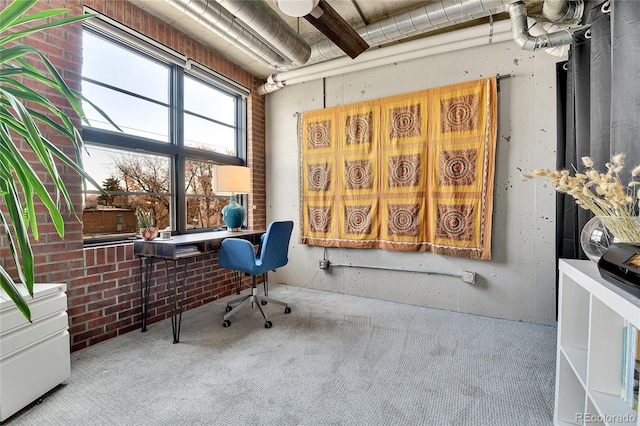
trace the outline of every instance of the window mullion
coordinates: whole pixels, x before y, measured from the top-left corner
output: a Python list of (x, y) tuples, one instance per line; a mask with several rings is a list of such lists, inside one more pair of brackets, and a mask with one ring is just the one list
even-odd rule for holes
[(172, 141), (178, 148), (178, 153), (175, 157), (174, 164), (175, 170), (173, 186), (175, 196), (174, 201), (176, 215), (175, 222), (176, 229), (178, 233), (184, 233), (187, 229), (187, 211), (186, 200), (185, 177), (184, 134), (184, 72), (181, 67), (173, 67), (171, 87), (171, 119)]
[(246, 136), (247, 133), (246, 128), (246, 122), (247, 118), (246, 111), (246, 101), (239, 98), (236, 104), (236, 150), (237, 156), (243, 160), (246, 165), (247, 155), (247, 151), (246, 147), (247, 143)]

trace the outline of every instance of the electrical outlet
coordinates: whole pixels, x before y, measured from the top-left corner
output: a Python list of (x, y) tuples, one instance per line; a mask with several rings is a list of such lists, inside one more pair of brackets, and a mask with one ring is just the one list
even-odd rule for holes
[(319, 263), (319, 268), (325, 270), (329, 268), (330, 262), (327, 260), (320, 260)]
[(462, 274), (462, 281), (468, 284), (475, 284), (476, 273), (469, 271), (463, 271)]

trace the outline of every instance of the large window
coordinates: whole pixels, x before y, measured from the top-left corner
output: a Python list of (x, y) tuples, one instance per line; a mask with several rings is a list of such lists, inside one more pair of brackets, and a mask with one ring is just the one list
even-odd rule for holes
[(158, 226), (182, 233), (194, 230), (210, 230), (222, 227), (221, 209), (228, 203), (228, 197), (220, 197), (213, 194), (212, 169), (216, 164), (244, 164), (246, 149), (246, 89), (234, 86), (222, 77), (170, 54), (166, 50), (102, 23), (97, 27), (84, 27), (83, 38), (82, 94), (111, 118), (111, 123), (86, 101), (83, 105), (91, 125), (82, 128), (86, 151), (83, 155), (84, 168), (107, 192), (107, 196), (88, 184), (84, 196), (83, 221), (85, 242), (112, 241), (134, 236), (137, 232), (136, 209), (152, 210)]

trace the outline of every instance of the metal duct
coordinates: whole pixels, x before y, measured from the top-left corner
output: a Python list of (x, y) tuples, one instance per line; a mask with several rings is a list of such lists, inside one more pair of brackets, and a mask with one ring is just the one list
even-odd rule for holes
[[(567, 31), (562, 31), (532, 38), (526, 31), (526, 8), (521, 1), (513, 0), (442, 0), (438, 2), (429, 4), (366, 26), (356, 30), (360, 35), (370, 46), (374, 46), (453, 25), (481, 18), (499, 13), (510, 8), (513, 3), (523, 4), (524, 21), (518, 15), (519, 25), (523, 22), (522, 28), (516, 37), (514, 32), (514, 41), (524, 49), (529, 50), (543, 49), (545, 44), (551, 47), (569, 44), (572, 40), (567, 38)], [(579, 22), (583, 11), (582, 0), (573, 1), (563, 0), (545, 0), (543, 7), (543, 18), (554, 23), (575, 24)], [(345, 54), (328, 40), (323, 40), (311, 46), (312, 52), (309, 64), (335, 58)], [(510, 13), (512, 21), (514, 16)]]
[(269, 46), (240, 24), (233, 15), (221, 7), (214, 0), (164, 0), (206, 27), (220, 37), (231, 43), (241, 45), (246, 53), (268, 65), (276, 69), (283, 70), (291, 68), (291, 63), (282, 57)]
[(279, 52), (296, 66), (305, 64), (310, 57), (311, 49), (309, 45), (264, 1), (248, 0), (216, 0), (220, 5), (233, 15), (238, 18), (247, 26), (272, 46), (273, 49)]
[(354, 72), (403, 61), (426, 57), (432, 55), (512, 40), (510, 20), (502, 20), (492, 24), (485, 24), (414, 40), (378, 49), (368, 50), (354, 60), (346, 56), (339, 58), (268, 76), (266, 83), (257, 88), (257, 92), (262, 95), (269, 94), (287, 86), (345, 73)]
[(578, 2), (565, 0), (545, 0), (543, 4), (542, 13), (543, 17), (550, 21), (555, 23), (559, 22), (566, 23), (570, 23), (574, 24), (579, 22), (582, 16), (583, 9), (582, 8), (582, 1)]
[[(241, 45), (248, 54), (280, 71), (339, 57), (345, 54), (327, 39), (309, 47), (264, 0), (175, 0), (165, 0), (230, 43)], [(441, 0), (360, 28), (356, 31), (372, 46), (378, 45), (456, 24), (485, 17), (505, 10), (509, 11), (514, 42), (525, 50), (539, 50), (570, 44), (572, 40), (571, 32), (566, 29), (534, 36), (528, 32), (526, 7), (522, 1), (510, 0)], [(551, 22), (572, 25), (580, 20), (583, 10), (583, 0), (545, 0), (543, 7), (543, 19)]]
[[(533, 51), (543, 49), (547, 49), (572, 43), (572, 32), (566, 29), (561, 30), (551, 33), (544, 34), (537, 36), (533, 36), (529, 34), (527, 22), (527, 11), (525, 5), (522, 1), (518, 1), (510, 4), (508, 8), (512, 25), (512, 31), (514, 42), (524, 50)], [(564, 18), (568, 14), (563, 14)]]
[[(387, 48), (365, 52), (362, 56), (343, 64), (345, 57), (295, 70), (269, 76), (265, 84), (257, 88), (260, 94), (268, 94), (284, 87), (287, 83), (292, 84), (310, 79), (309, 75), (316, 73), (315, 78), (324, 77), (346, 72), (351, 72), (379, 64), (370, 58), (386, 57), (390, 60), (396, 61), (394, 48), (412, 45), (421, 41), (429, 42), (445, 35), (440, 35), (425, 39), (421, 39)], [(528, 33), (526, 9), (523, 2), (519, 1), (507, 5), (511, 17), (511, 21), (500, 21), (490, 25), (489, 41), (493, 40), (491, 35), (495, 29), (502, 28), (502, 24), (507, 25), (506, 31), (509, 31), (508, 27), (512, 27), (511, 36), (517, 44), (526, 49), (532, 50), (553, 48), (563, 46), (571, 43), (572, 39), (570, 30), (564, 29), (550, 33), (544, 33), (534, 37)], [(553, 9), (556, 17), (561, 13), (561, 19), (553, 24), (567, 25), (567, 26), (579, 23), (583, 10), (583, 1), (570, 2), (562, 0), (566, 6), (555, 4)], [(472, 10), (472, 5), (477, 3), (490, 4), (485, 0), (473, 0), (466, 3), (466, 10)], [(396, 37), (401, 33), (397, 32), (387, 32), (386, 37)], [(544, 17), (544, 19), (552, 20), (553, 16)], [(466, 29), (454, 33), (461, 33), (470, 30)], [(557, 0), (547, 0), (557, 4)], [(322, 67), (315, 73), (316, 67)], [(497, 40), (494, 33), (494, 41), (504, 41)], [(416, 55), (419, 49), (415, 47)], [(554, 29), (558, 26), (552, 25)], [(413, 11), (408, 14), (416, 13)]]
[[(385, 43), (395, 41), (399, 38), (404, 38), (487, 16), (498, 13), (515, 0), (442, 0), (429, 4), (366, 26), (356, 30), (361, 37), (371, 46), (375, 46)], [(344, 55), (330, 40), (323, 40), (311, 46), (312, 52), (311, 57), (308, 63), (312, 63), (335, 58)]]

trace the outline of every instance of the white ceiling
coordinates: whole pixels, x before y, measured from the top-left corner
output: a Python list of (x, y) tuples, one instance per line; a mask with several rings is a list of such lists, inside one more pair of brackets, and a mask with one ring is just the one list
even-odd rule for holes
[[(162, 0), (128, 0), (133, 4), (178, 30), (182, 32), (255, 75), (261, 77), (266, 77), (276, 71), (255, 59), (220, 37), (173, 6)], [(331, 6), (356, 29), (389, 17), (435, 2), (437, 0), (328, 0)], [(303, 18), (295, 18), (282, 14), (275, 4), (275, 0), (266, 0), (292, 28), (296, 30), (307, 43), (312, 44), (325, 37)], [(463, 26), (475, 25), (489, 21), (485, 19), (450, 27), (437, 32), (452, 31)], [(525, 0), (526, 5), (533, 13), (534, 9), (538, 9), (543, 0)], [(494, 19), (505, 19), (509, 16), (504, 13)], [(438, 33), (434, 32), (422, 36), (422, 37)], [(358, 11), (359, 7), (362, 16)]]

